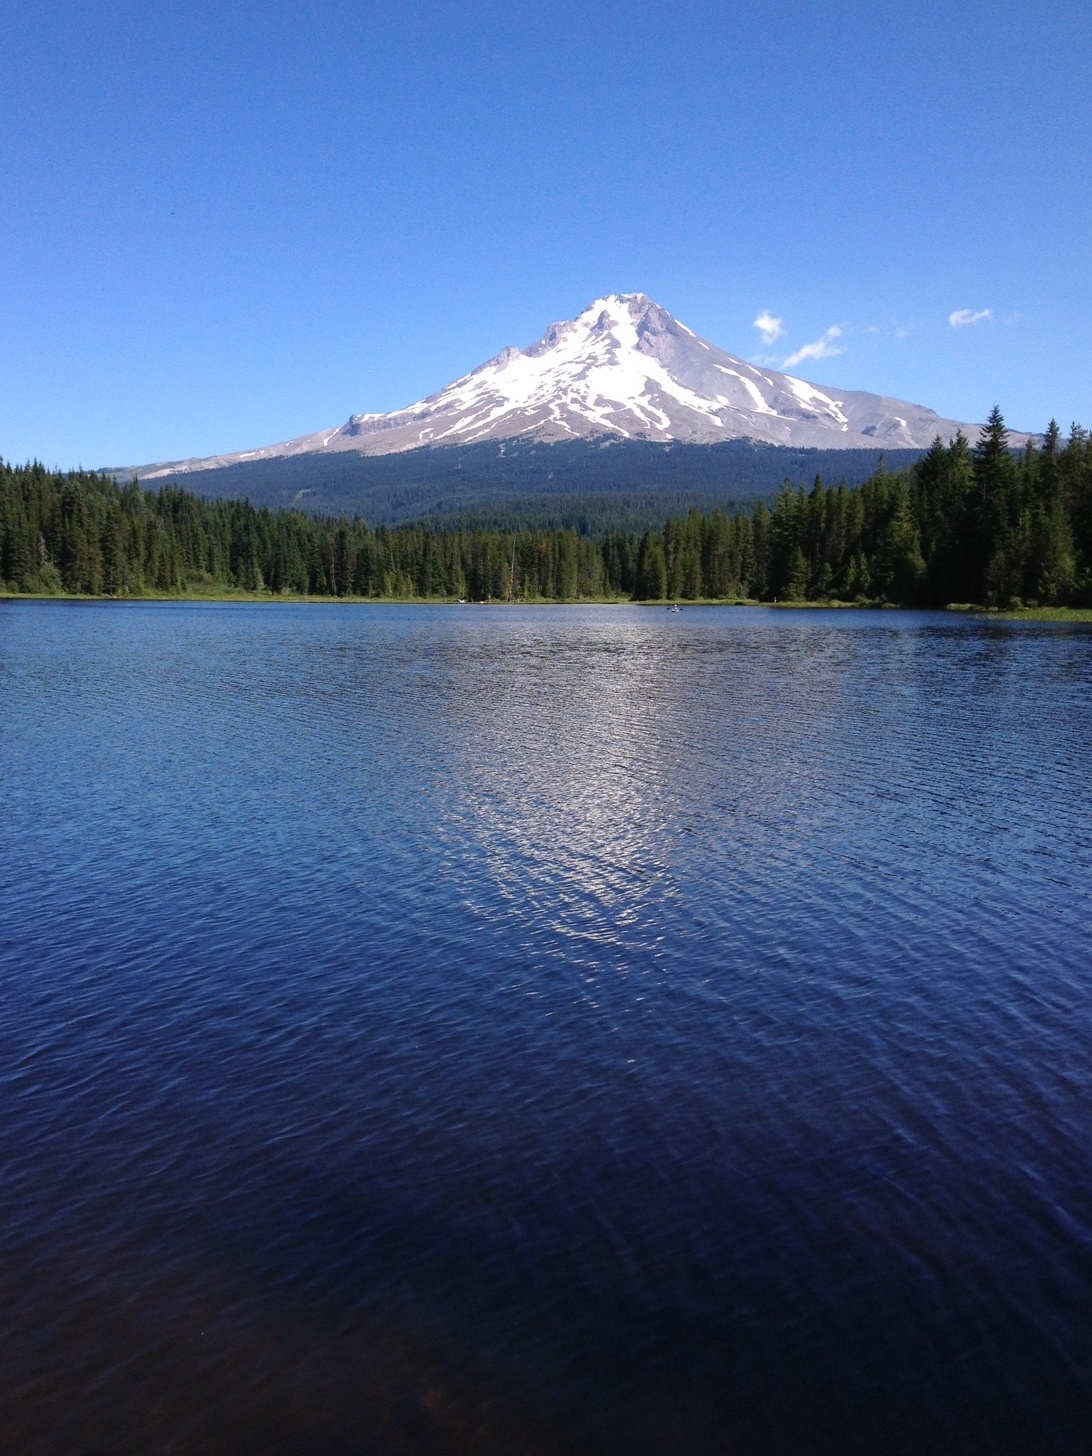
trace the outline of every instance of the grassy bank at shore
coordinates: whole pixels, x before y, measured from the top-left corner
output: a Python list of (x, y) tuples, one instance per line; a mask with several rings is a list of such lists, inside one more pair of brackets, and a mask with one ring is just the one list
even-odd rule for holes
[(1015, 621), (1019, 620), (1059, 622), (1092, 622), (1092, 608), (1075, 607), (1027, 606), (1004, 608), (993, 608), (960, 603), (949, 605), (946, 610), (980, 616), (995, 620)]

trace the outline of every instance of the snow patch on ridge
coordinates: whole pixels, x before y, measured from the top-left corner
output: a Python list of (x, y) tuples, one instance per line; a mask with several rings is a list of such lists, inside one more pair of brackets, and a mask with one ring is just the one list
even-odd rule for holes
[(760, 413), (777, 416), (778, 412), (769, 406), (755, 383), (737, 370), (719, 365), (714, 365), (720, 372), (738, 379), (751, 398), (755, 408)]
[(803, 405), (817, 405), (831, 415), (840, 424), (847, 426), (848, 422), (841, 408), (842, 402), (834, 400), (816, 387), (792, 376), (784, 376), (790, 390)]

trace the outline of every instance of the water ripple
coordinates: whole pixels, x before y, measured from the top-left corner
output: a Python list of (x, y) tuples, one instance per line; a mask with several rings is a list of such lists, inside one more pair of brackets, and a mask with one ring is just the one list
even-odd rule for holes
[(526, 1453), (1074, 1453), (1092, 1427), (1092, 982), (1092, 634), (1083, 628), (906, 614), (712, 610), (266, 607), (0, 603), (0, 1363), (0, 1446), (5, 1452)]

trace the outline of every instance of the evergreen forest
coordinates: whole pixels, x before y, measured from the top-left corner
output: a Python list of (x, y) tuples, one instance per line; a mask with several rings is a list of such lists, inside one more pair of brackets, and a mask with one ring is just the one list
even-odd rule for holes
[[(668, 514), (684, 514), (694, 505), (705, 515), (719, 508), (732, 515), (738, 506), (769, 498), (783, 480), (810, 481), (818, 471), (828, 480), (859, 484), (875, 470), (881, 449), (802, 449), (741, 439), (705, 445), (674, 441), (623, 440), (611, 436), (550, 442), (522, 439), (424, 447), (388, 455), (362, 456), (350, 450), (240, 462), (216, 469), (188, 469), (181, 478), (187, 489), (205, 498), (248, 499), (257, 507), (294, 509), (332, 517), (359, 515), (374, 525), (431, 522), (444, 526), (475, 525), (508, 529), (521, 526), (570, 526), (597, 538), (616, 530), (658, 529)], [(920, 456), (921, 450), (895, 449), (885, 454), (888, 469), (905, 468)], [(111, 471), (123, 485), (132, 473)]]
[(323, 597), (492, 600), (687, 600), (832, 601), (905, 605), (1092, 606), (1092, 440), (1076, 425), (1064, 441), (1056, 424), (1022, 452), (1011, 451), (1001, 412), (995, 408), (978, 441), (940, 442), (904, 470), (878, 469), (859, 485), (783, 486), (775, 499), (749, 510), (698, 512), (667, 518), (661, 530), (607, 532), (596, 538), (570, 527), (543, 527), (515, 520), (509, 529), (434, 524), (370, 525), (357, 517), (308, 515), (300, 510), (257, 508), (246, 500), (206, 499), (171, 484), (154, 491), (95, 472), (50, 472), (39, 464), (0, 464), (0, 584), (6, 592), (121, 597), (245, 592)]

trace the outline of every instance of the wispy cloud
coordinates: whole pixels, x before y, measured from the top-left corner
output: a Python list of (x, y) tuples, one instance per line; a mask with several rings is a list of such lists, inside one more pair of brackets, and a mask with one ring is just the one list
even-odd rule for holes
[(834, 342), (842, 336), (842, 327), (832, 324), (819, 339), (804, 345), (782, 361), (782, 368), (791, 368), (807, 359), (822, 359), (836, 356), (844, 351)]
[(784, 335), (783, 320), (774, 316), (767, 310), (763, 310), (753, 322), (753, 326), (761, 333), (763, 342), (768, 345)]
[(949, 325), (954, 328), (970, 326), (991, 318), (993, 312), (989, 308), (977, 311), (967, 308), (952, 311), (948, 317)]

